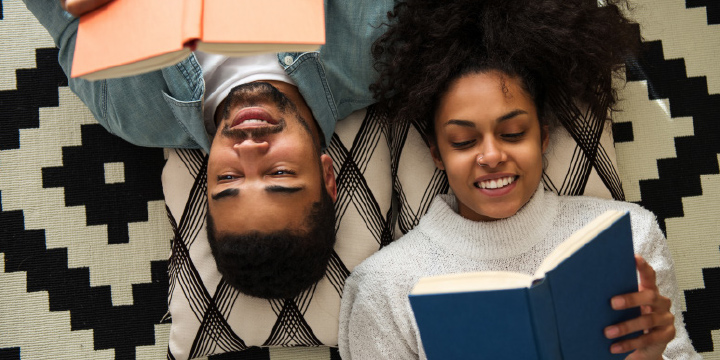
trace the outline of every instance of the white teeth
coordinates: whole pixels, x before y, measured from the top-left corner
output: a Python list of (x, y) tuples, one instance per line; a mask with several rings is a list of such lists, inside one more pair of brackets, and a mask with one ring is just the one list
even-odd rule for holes
[(266, 123), (268, 122), (264, 120), (254, 119), (247, 119), (249, 120), (244, 120), (243, 123)]
[(515, 177), (512, 176), (496, 179), (479, 182), (480, 183), (475, 183), (476, 187), (483, 189), (495, 189), (503, 187), (508, 185), (515, 181)]

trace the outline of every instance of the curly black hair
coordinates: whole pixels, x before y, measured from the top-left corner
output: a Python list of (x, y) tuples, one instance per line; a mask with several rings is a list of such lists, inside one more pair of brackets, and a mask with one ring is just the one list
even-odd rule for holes
[(536, 103), (540, 117), (546, 112), (567, 127), (572, 126), (572, 119), (561, 113), (578, 100), (604, 121), (618, 97), (611, 81), (628, 57), (635, 55), (640, 43), (639, 27), (622, 13), (630, 6), (623, 0), (608, 0), (601, 6), (594, 0), (407, 0), (398, 3), (388, 15), (389, 24), (387, 32), (373, 44), (372, 52), (380, 78), (370, 87), (381, 109), (393, 120), (414, 121), (424, 128), (425, 136), (433, 137), (433, 119), (439, 99), (452, 81), (465, 74), (495, 69), (520, 78)]

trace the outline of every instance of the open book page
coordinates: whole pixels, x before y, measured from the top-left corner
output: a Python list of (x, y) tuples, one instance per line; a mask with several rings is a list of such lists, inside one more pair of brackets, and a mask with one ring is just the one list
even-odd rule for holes
[(544, 277), (547, 272), (553, 269), (564, 260), (569, 257), (589, 242), (596, 238), (598, 234), (607, 228), (618, 219), (625, 214), (625, 212), (610, 210), (599, 216), (582, 228), (574, 233), (562, 243), (555, 248), (544, 260), (536, 271), (535, 278), (540, 279)]
[(478, 272), (453, 274), (428, 277), (420, 279), (411, 292), (412, 295), (417, 295), (439, 293), (451, 293), (475, 291), (490, 290), (497, 290), (521, 288), (530, 286), (532, 282), (532, 277), (528, 275), (511, 272), (489, 271), (487, 272)]

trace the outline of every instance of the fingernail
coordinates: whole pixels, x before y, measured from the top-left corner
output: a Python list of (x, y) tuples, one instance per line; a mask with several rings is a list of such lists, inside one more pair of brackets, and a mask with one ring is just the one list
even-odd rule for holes
[(615, 326), (611, 326), (607, 328), (606, 327), (605, 333), (607, 338), (612, 338), (616, 337), (619, 333), (619, 328)]
[(644, 258), (640, 257), (638, 257), (638, 264), (640, 265), (644, 265), (646, 261), (645, 262)]
[(616, 297), (611, 299), (611, 304), (614, 309), (618, 309), (623, 307), (625, 305), (625, 301), (624, 298), (620, 297)]
[(622, 351), (622, 346), (618, 345), (619, 344), (615, 344), (611, 346), (611, 353), (615, 353), (615, 354), (623, 352)]

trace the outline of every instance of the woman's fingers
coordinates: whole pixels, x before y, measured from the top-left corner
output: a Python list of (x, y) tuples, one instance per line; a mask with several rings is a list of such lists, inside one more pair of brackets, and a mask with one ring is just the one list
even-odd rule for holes
[(609, 350), (613, 353), (623, 353), (638, 350), (640, 353), (645, 352), (653, 352), (651, 351), (644, 351), (656, 348), (661, 355), (667, 344), (675, 337), (675, 327), (671, 325), (670, 326), (656, 327), (651, 331), (635, 338), (621, 341), (614, 343)]
[(657, 289), (656, 280), (656, 273), (654, 269), (648, 264), (642, 256), (636, 254), (635, 257), (636, 263), (636, 267), (638, 271), (640, 278), (640, 285), (639, 283), (641, 289)]
[(642, 307), (643, 313), (646, 313), (650, 311), (669, 311), (671, 306), (671, 300), (668, 298), (660, 295), (656, 290), (645, 289), (638, 292), (614, 296), (611, 300), (611, 305), (613, 309), (618, 310), (626, 309), (636, 307)]
[(643, 334), (634, 338), (620, 341), (613, 344), (610, 349), (612, 353), (623, 353), (633, 351), (626, 359), (635, 360), (658, 359), (667, 345), (675, 336), (674, 315), (670, 312), (671, 300), (664, 296), (660, 295), (656, 283), (656, 274), (653, 268), (640, 256), (636, 255), (636, 265), (640, 278), (639, 291), (632, 293), (619, 295), (611, 298), (611, 305), (613, 309), (620, 310), (638, 307), (642, 310), (639, 317), (610, 326), (604, 329), (605, 336), (610, 339), (614, 339), (630, 334), (642, 331)]
[(667, 327), (674, 324), (674, 317), (672, 313), (668, 312), (654, 312), (649, 314), (645, 314), (633, 319), (617, 324), (609, 326), (604, 331), (607, 338), (612, 339), (636, 332), (641, 331), (648, 333), (653, 331), (657, 328)]

